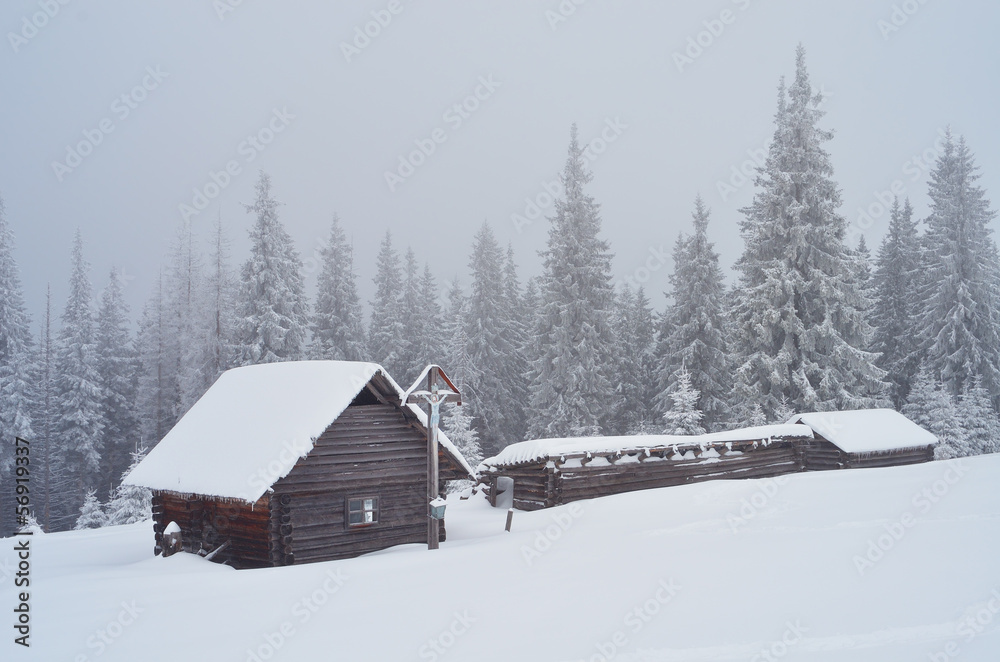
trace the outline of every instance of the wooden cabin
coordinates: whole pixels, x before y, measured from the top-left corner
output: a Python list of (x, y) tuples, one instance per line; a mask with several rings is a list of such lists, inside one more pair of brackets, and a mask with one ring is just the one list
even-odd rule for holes
[(804, 425), (773, 425), (694, 436), (653, 435), (536, 440), (512, 444), (480, 465), (480, 480), (492, 505), (496, 506), (498, 496), (507, 489), (512, 489), (513, 507), (524, 510), (534, 510), (579, 500), (638, 490), (679, 485), (715, 479), (761, 478), (801, 471), (803, 466), (798, 444), (812, 438), (812, 430)]
[(813, 433), (812, 438), (802, 441), (802, 456), (806, 470), (823, 470), (904, 465), (932, 461), (937, 440), (935, 436), (898, 412), (890, 409), (864, 410), (812, 413), (796, 415), (791, 421), (809, 426)]
[[(124, 481), (153, 490), (154, 553), (164, 552), (164, 530), (174, 522), (167, 544), (240, 568), (269, 567), (346, 558), (404, 543), (427, 543), (428, 526), (428, 450), (425, 412), (415, 405), (401, 405), (402, 390), (380, 366), (368, 362), (306, 361), (249, 366), (226, 371)], [(471, 478), (473, 470), (445, 435), (439, 434), (439, 494), (445, 481)]]

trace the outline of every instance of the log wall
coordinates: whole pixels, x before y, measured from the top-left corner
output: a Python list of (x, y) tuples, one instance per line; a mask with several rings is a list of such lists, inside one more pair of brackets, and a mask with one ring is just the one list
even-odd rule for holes
[[(288, 475), (273, 485), (270, 547), (273, 562), (278, 565), (346, 558), (404, 543), (425, 543), (427, 531), (426, 458), (426, 434), (410, 416), (391, 404), (366, 404), (350, 406), (318, 440), (307, 457), (300, 460)], [(346, 522), (348, 498), (377, 496), (379, 500), (379, 522), (366, 527), (349, 527)], [(440, 459), (442, 482), (459, 476), (442, 453)]]
[(183, 495), (166, 492), (154, 492), (152, 501), (154, 536), (154, 554), (161, 554), (163, 547), (163, 531), (172, 520), (181, 527), (182, 549), (187, 552), (203, 555), (213, 552), (223, 544), (229, 542), (213, 559), (240, 568), (266, 567), (272, 565), (269, 544), (268, 526), (270, 511), (267, 496), (252, 505), (234, 501), (219, 500), (195, 495)]
[(822, 437), (817, 436), (816, 438), (802, 441), (802, 450), (806, 471), (854, 468), (865, 468), (906, 465), (927, 462), (934, 459), (934, 446), (928, 446), (874, 453), (847, 453)]

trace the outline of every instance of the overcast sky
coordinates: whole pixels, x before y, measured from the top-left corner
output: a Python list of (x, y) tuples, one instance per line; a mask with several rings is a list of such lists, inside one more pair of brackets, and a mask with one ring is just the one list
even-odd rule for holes
[[(873, 250), (884, 232), (887, 214), (858, 225), (858, 210), (877, 203), (876, 192), (904, 185), (921, 217), (926, 213), (926, 171), (911, 159), (933, 149), (939, 130), (948, 125), (967, 138), (982, 169), (982, 183), (995, 199), (1000, 188), (1000, 133), (997, 129), (1000, 2), (950, 0), (794, 0), (487, 2), (188, 0), (166, 2), (57, 0), (5, 0), (0, 8), (2, 75), (0, 187), (17, 241), (17, 255), (30, 307), (38, 320), (47, 281), (52, 283), (56, 312), (64, 305), (72, 233), (82, 229), (97, 291), (113, 264), (125, 271), (134, 314), (141, 306), (196, 190), (214, 195), (212, 175), (235, 165), (228, 182), (190, 223), (204, 236), (219, 212), (232, 237), (234, 263), (245, 259), (251, 218), (244, 212), (260, 167), (271, 174), (281, 216), (309, 266), (335, 211), (353, 239), (361, 294), (369, 300), (377, 245), (387, 228), (401, 250), (410, 245), (442, 281), (465, 273), (471, 239), (483, 220), (490, 221), (502, 243), (512, 242), (524, 275), (536, 274), (548, 224), (543, 220), (517, 227), (511, 215), (526, 213), (526, 199), (545, 199), (545, 187), (564, 163), (570, 123), (578, 122), (581, 139), (614, 138), (594, 147), (592, 193), (603, 206), (604, 233), (613, 242), (615, 277), (639, 276), (660, 308), (670, 266), (642, 272), (651, 248), (669, 250), (679, 230), (688, 229), (693, 199), (700, 192), (713, 211), (709, 232), (721, 252), (727, 277), (741, 249), (737, 210), (752, 198), (752, 184), (718, 190), (770, 138), (779, 77), (793, 75), (795, 45), (804, 43), (812, 82), (827, 95), (825, 126), (837, 132), (829, 147), (844, 196), (843, 215), (866, 233)], [(437, 137), (433, 153), (390, 189), (385, 172), (398, 173), (400, 158)]]

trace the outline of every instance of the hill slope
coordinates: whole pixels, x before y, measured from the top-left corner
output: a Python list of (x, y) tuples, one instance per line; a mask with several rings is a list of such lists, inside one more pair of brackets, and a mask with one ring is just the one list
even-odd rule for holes
[[(32, 648), (26, 652), (7, 635), (0, 646), (4, 659), (153, 662), (178, 659), (244, 662), (248, 660), (540, 660), (833, 660), (868, 661), (949, 659), (946, 649), (968, 661), (1000, 660), (1000, 455), (906, 467), (793, 475), (780, 479), (707, 483), (626, 494), (533, 513), (515, 513), (513, 533), (504, 533), (505, 510), (491, 508), (480, 498), (449, 504), (448, 541), (434, 554), (412, 544), (352, 560), (268, 570), (236, 571), (187, 555), (153, 559), (149, 524), (34, 537), (32, 564)], [(13, 540), (5, 539), (0, 550), (1, 606), (8, 615), (16, 600), (12, 588)]]

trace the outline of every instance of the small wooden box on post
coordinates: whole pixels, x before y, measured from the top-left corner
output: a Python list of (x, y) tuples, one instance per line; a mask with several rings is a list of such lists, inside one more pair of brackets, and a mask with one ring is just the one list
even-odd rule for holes
[[(427, 529), (428, 550), (439, 549), (440, 522), (443, 517), (444, 508), (440, 501), (439, 461), (438, 454), (438, 432), (440, 420), (440, 406), (449, 401), (461, 406), (461, 396), (458, 390), (439, 366), (432, 364), (426, 367), (403, 397), (402, 402), (404, 406), (412, 401), (421, 401), (428, 404), (427, 447), (427, 496), (428, 500)], [(419, 390), (422, 385), (426, 385), (423, 390)]]

